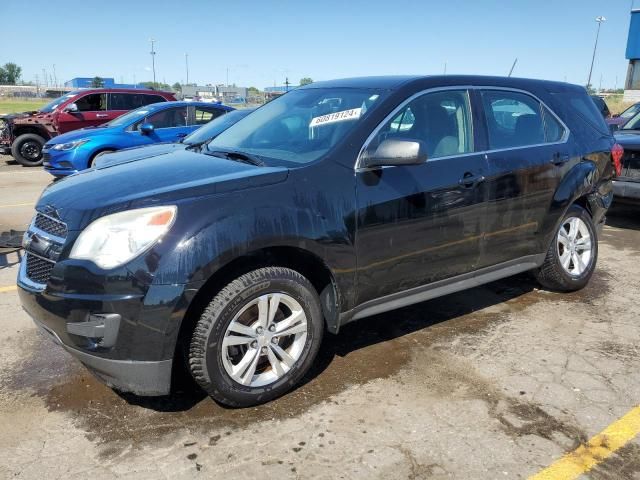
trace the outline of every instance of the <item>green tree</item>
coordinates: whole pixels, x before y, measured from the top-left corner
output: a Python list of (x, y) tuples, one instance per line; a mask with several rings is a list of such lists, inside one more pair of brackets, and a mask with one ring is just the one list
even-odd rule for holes
[(313, 83), (313, 80), (309, 77), (305, 77), (299, 80), (301, 81), (299, 82), (300, 86), (301, 86), (307, 85)]
[(104, 81), (101, 77), (97, 76), (93, 78), (91, 82), (91, 87), (96, 88), (103, 88), (104, 86)]
[(182, 90), (182, 86), (179, 82), (175, 82), (172, 86), (172, 88), (174, 91), (181, 92)]
[(20, 78), (22, 70), (21, 67), (14, 63), (8, 62), (2, 67), (0, 67), (0, 83), (16, 84)]
[(141, 82), (141, 86), (142, 85), (147, 88), (158, 90), (164, 90), (169, 91), (171, 90), (171, 86), (165, 83), (149, 81), (145, 81), (147, 82)]
[(258, 95), (260, 93), (258, 88), (252, 86), (248, 88), (248, 93), (251, 95)]

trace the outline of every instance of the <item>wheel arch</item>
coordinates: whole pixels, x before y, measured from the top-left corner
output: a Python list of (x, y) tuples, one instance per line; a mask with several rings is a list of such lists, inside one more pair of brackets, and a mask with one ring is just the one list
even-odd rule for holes
[(13, 136), (15, 141), (18, 137), (24, 134), (34, 134), (40, 136), (45, 140), (51, 139), (52, 137), (46, 129), (42, 126), (35, 124), (32, 125), (21, 125), (13, 126), (12, 131)]
[(339, 326), (339, 316), (340, 294), (338, 285), (329, 267), (315, 254), (302, 248), (290, 246), (270, 246), (249, 252), (232, 260), (219, 268), (199, 287), (191, 299), (179, 326), (175, 349), (173, 370), (178, 375), (183, 375), (185, 366), (185, 355), (191, 335), (203, 311), (217, 293), (233, 280), (250, 271), (267, 266), (277, 266), (289, 268), (298, 272), (307, 278), (311, 282), (319, 296), (327, 330), (333, 333), (337, 333)]

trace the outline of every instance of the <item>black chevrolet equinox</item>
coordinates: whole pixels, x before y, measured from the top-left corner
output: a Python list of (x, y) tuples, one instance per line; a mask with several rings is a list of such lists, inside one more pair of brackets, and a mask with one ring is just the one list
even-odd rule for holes
[(24, 240), (25, 252), (17, 280), (23, 306), (42, 329), (112, 388), (144, 395), (164, 395), (188, 373), (215, 401), (238, 407), (262, 403), (286, 393), (302, 379), (317, 355), (325, 330), (335, 334), (346, 323), (530, 270), (543, 287), (561, 292), (584, 288), (595, 269), (598, 251), (598, 232), (612, 199), (612, 184), (623, 153), (584, 88), (563, 83), (523, 79), (451, 75), (356, 78), (316, 83), (294, 90), (261, 107), (207, 143), (181, 149), (120, 152), (109, 162), (51, 185), (43, 192)]

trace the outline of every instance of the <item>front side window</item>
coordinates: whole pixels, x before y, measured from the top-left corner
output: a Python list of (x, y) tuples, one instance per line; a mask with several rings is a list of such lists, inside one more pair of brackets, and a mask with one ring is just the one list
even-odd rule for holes
[(291, 91), (268, 103), (220, 134), (208, 144), (208, 151), (225, 150), (235, 150), (259, 156), (268, 164), (296, 165), (314, 161), (322, 157), (357, 126), (386, 93), (385, 90), (352, 88), (304, 88)]
[(422, 142), (426, 149), (428, 159), (468, 153), (473, 151), (473, 137), (469, 96), (467, 90), (447, 90), (422, 95), (406, 105), (389, 121), (382, 127), (367, 147), (367, 154), (373, 154), (380, 144), (387, 139), (398, 139), (417, 140)]
[(222, 109), (215, 108), (211, 108), (195, 107), (194, 125), (203, 125), (220, 116), (226, 113), (226, 111)]
[(183, 127), (187, 126), (187, 107), (181, 107), (177, 108), (171, 108), (162, 110), (151, 114), (147, 116), (136, 125), (137, 130), (140, 126), (145, 123), (149, 123), (153, 125), (155, 129)]
[(75, 103), (77, 107), (79, 112), (84, 112), (103, 111), (107, 110), (107, 93), (96, 93), (86, 95), (78, 99)]

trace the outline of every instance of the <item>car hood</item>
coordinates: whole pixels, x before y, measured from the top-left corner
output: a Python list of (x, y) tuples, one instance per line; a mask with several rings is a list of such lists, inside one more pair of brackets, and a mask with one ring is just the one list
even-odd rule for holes
[(95, 162), (95, 166), (99, 168), (109, 166), (133, 162), (141, 159), (154, 157), (180, 150), (184, 150), (188, 145), (181, 143), (157, 143), (159, 144), (144, 145), (121, 150), (98, 157)]
[(36, 207), (40, 211), (46, 211), (66, 222), (69, 230), (80, 230), (95, 219), (104, 215), (130, 209), (163, 204), (179, 204), (193, 198), (218, 194), (282, 182), (287, 178), (288, 169), (283, 167), (262, 167), (197, 153), (183, 149), (122, 163), (88, 169), (52, 184), (45, 189)]
[(47, 142), (47, 144), (56, 144), (67, 143), (78, 140), (87, 138), (91, 138), (102, 135), (121, 131), (121, 127), (102, 127), (98, 126), (96, 127), (90, 127), (72, 131), (57, 136)]

